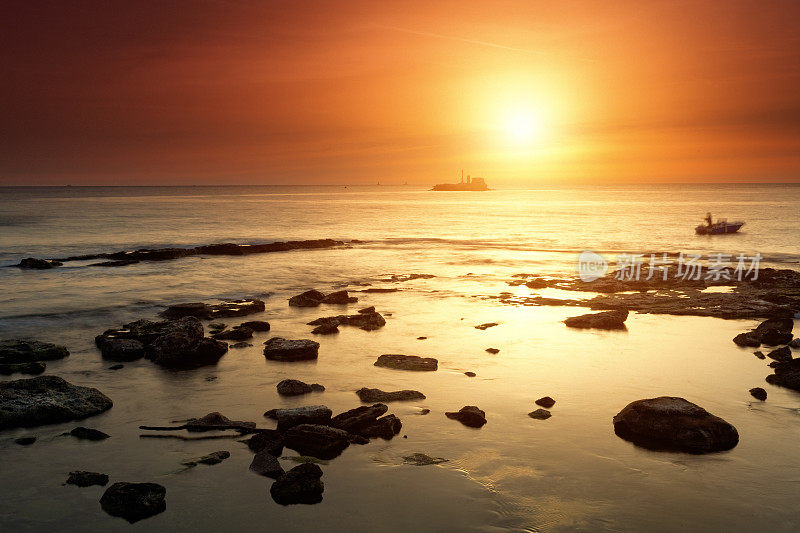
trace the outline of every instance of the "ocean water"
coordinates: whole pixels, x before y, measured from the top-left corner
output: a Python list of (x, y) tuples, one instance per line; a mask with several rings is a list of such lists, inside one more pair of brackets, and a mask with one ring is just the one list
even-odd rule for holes
[[(112, 410), (81, 423), (113, 435), (106, 441), (91, 444), (59, 435), (79, 423), (0, 432), (0, 524), (10, 531), (163, 529), (209, 531), (236, 526), (238, 530), (325, 531), (712, 531), (795, 531), (800, 524), (795, 502), (800, 475), (800, 453), (794, 443), (800, 431), (800, 394), (764, 384), (769, 368), (729, 340), (756, 321), (632, 314), (625, 332), (568, 331), (561, 321), (584, 310), (564, 307), (515, 307), (490, 299), (503, 291), (529, 291), (506, 284), (515, 273), (574, 275), (578, 253), (589, 249), (613, 259), (620, 253), (761, 254), (761, 266), (800, 269), (800, 185), (663, 185), (436, 193), (416, 187), (318, 187), (0, 188), (0, 338), (32, 337), (69, 346), (71, 357), (48, 364), (48, 372), (102, 390), (116, 402)], [(161, 424), (214, 411), (271, 427), (261, 414), (269, 408), (324, 403), (337, 412), (360, 405), (354, 391), (362, 386), (423, 391), (427, 400), (389, 404), (404, 426), (396, 439), (347, 448), (342, 456), (324, 465), (325, 501), (315, 506), (278, 507), (269, 497), (270, 480), (247, 472), (251, 452), (234, 440), (188, 442), (140, 438), (139, 424)], [(251, 348), (229, 351), (215, 367), (170, 372), (141, 360), (111, 372), (93, 344), (94, 335), (134, 318), (152, 318), (169, 303), (246, 297), (265, 298), (267, 311), (251, 318), (269, 320), (273, 331), (257, 335)], [(632, 400), (661, 395), (683, 396), (736, 425), (741, 443), (730, 452), (701, 456), (645, 451), (615, 437), (610, 418)], [(372, 305), (387, 316), (387, 326), (373, 333), (342, 327), (339, 335), (322, 337), (318, 362), (278, 363), (264, 360), (259, 344), (271, 335), (310, 339), (309, 319), (342, 313), (342, 307), (289, 308), (286, 299), (301, 290), (368, 287), (399, 287), (398, 293), (362, 294), (350, 310)], [(364, 241), (342, 248), (229, 257), (195, 257), (114, 268), (90, 267), (78, 261), (49, 271), (24, 271), (10, 266), (25, 257), (53, 257), (161, 246), (192, 246), (217, 242), (253, 243), (320, 238)], [(167, 487), (167, 512), (131, 526), (102, 512), (98, 502), (102, 489), (61, 486), (70, 470), (103, 471), (114, 481), (155, 481)], [(437, 357), (439, 371), (421, 374), (375, 368), (372, 363), (383, 352)], [(747, 222), (740, 234), (708, 237), (693, 234), (705, 213)], [(324, 384), (326, 393), (280, 399), (274, 385), (286, 377)], [(442, 413), (475, 404), (487, 412), (488, 424), (479, 430), (465, 428)], [(180, 460), (219, 449), (229, 449), (233, 457), (219, 465), (182, 470)], [(552, 419), (538, 422), (525, 416), (545, 394), (556, 398)], [(416, 452), (448, 458), (441, 466), (405, 466), (401, 457)], [(768, 388), (768, 402), (756, 402), (746, 392), (755, 385)], [(32, 447), (17, 446), (12, 439), (29, 433), (40, 438)], [(389, 276), (414, 273), (436, 277), (394, 283)], [(472, 327), (485, 322), (500, 323), (484, 332)], [(290, 469), (292, 451), (281, 462)]]

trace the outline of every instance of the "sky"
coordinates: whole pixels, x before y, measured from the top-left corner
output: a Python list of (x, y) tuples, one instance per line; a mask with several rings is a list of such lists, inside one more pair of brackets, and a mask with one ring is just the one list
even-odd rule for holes
[(304, 1), (78, 1), (0, 0), (0, 185), (335, 184), (427, 184), (459, 180), (460, 172), (483, 177), (492, 185), (684, 182), (800, 182), (800, 3), (795, 0), (617, 1)]

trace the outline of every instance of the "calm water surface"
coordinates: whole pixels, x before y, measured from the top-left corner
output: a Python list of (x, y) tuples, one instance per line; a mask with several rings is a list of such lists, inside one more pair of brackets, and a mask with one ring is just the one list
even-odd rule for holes
[[(68, 345), (73, 355), (47, 367), (75, 384), (96, 386), (115, 401), (114, 409), (82, 423), (113, 435), (98, 444), (59, 436), (76, 423), (0, 432), (0, 529), (11, 531), (159, 530), (324, 531), (795, 531), (800, 524), (795, 495), (800, 484), (800, 395), (764, 384), (768, 367), (729, 339), (755, 322), (693, 317), (631, 315), (627, 332), (568, 331), (560, 321), (583, 310), (574, 308), (506, 306), (485, 298), (510, 288), (505, 283), (515, 273), (573, 273), (576, 254), (585, 248), (613, 255), (622, 252), (762, 253), (768, 265), (798, 269), (800, 186), (657, 186), (497, 191), (482, 194), (432, 193), (412, 188), (116, 188), (0, 189), (0, 266), (28, 256), (47, 257), (142, 247), (320, 238), (366, 240), (353, 248), (231, 257), (198, 257), (112, 269), (88, 268), (79, 263), (45, 272), (0, 268), (0, 337), (28, 336)], [(348, 448), (341, 457), (322, 465), (326, 490), (321, 505), (280, 507), (269, 498), (269, 481), (246, 471), (253, 454), (234, 440), (188, 442), (140, 438), (139, 424), (161, 424), (214, 411), (271, 427), (261, 413), (275, 407), (324, 403), (336, 412), (359, 405), (354, 391), (362, 386), (423, 391), (426, 401), (389, 404), (404, 423), (399, 438)], [(139, 317), (151, 318), (169, 302), (257, 296), (267, 300), (266, 318), (273, 331), (256, 337), (252, 348), (230, 351), (217, 366), (175, 373), (139, 360), (114, 373), (93, 346), (93, 337), (105, 329)], [(731, 452), (702, 456), (649, 452), (615, 437), (610, 419), (631, 400), (665, 394), (683, 396), (736, 425), (742, 441)], [(387, 316), (387, 326), (374, 333), (343, 327), (339, 335), (322, 338), (319, 361), (289, 364), (265, 361), (258, 345), (269, 336), (310, 337), (309, 319), (341, 312), (341, 307), (289, 308), (285, 299), (304, 289), (361, 288), (363, 283), (403, 289), (391, 294), (362, 294), (354, 309), (373, 304)], [(133, 525), (107, 516), (98, 505), (102, 489), (61, 486), (70, 470), (106, 471), (113, 481), (154, 481), (167, 487), (167, 512)], [(419, 374), (375, 368), (372, 364), (381, 353), (406, 353), (439, 358), (439, 372)], [(747, 222), (742, 234), (720, 238), (696, 237), (692, 230), (706, 212)], [(326, 385), (324, 393), (289, 399), (277, 397), (275, 383), (289, 377)], [(475, 404), (486, 411), (489, 423), (479, 431), (462, 426), (442, 413)], [(183, 470), (179, 461), (219, 449), (228, 449), (233, 457), (219, 465)], [(556, 398), (552, 419), (537, 422), (525, 416), (543, 394)], [(440, 466), (403, 466), (401, 457), (416, 452), (450, 459)], [(437, 277), (395, 284), (382, 281), (388, 274), (429, 273)], [(768, 402), (755, 402), (746, 391), (755, 385), (768, 388)], [(14, 445), (13, 438), (31, 434), (40, 438), (32, 447)], [(501, 325), (481, 332), (472, 326), (495, 321)], [(285, 450), (284, 468), (293, 466)]]

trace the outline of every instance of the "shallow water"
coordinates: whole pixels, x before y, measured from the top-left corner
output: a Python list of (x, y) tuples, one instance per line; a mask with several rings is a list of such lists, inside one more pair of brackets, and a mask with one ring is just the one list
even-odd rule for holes
[[(36, 192), (3, 191), (4, 221), (0, 241), (4, 260), (132, 248), (136, 246), (327, 237), (370, 241), (352, 248), (231, 257), (192, 258), (113, 269), (70, 267), (40, 272), (0, 269), (0, 336), (30, 336), (67, 345), (73, 355), (48, 365), (48, 371), (76, 384), (96, 386), (115, 401), (114, 409), (82, 422), (0, 432), (0, 524), (9, 531), (82, 530), (238, 530), (425, 531), (712, 531), (796, 531), (800, 518), (795, 503), (800, 473), (800, 453), (794, 443), (800, 429), (800, 394), (764, 384), (769, 369), (748, 350), (737, 348), (729, 339), (756, 322), (631, 314), (626, 332), (568, 331), (560, 321), (584, 311), (578, 308), (509, 306), (487, 298), (509, 288), (505, 282), (519, 272), (570, 272), (577, 250), (642, 251), (757, 251), (790, 268), (800, 252), (784, 232), (761, 233), (778, 225), (780, 216), (768, 199), (780, 196), (797, 208), (798, 187), (765, 188), (726, 192), (700, 188), (672, 207), (687, 219), (670, 220), (666, 207), (651, 215), (664, 231), (623, 231), (627, 223), (652, 217), (642, 209), (665, 191), (645, 188), (635, 194), (587, 189), (588, 199), (561, 191), (496, 191), (498, 198), (452, 196), (431, 199), (420, 192), (258, 191), (96, 191)], [(313, 506), (278, 507), (268, 494), (270, 480), (247, 472), (252, 453), (234, 439), (191, 442), (140, 438), (140, 424), (162, 424), (215, 411), (271, 427), (261, 413), (274, 407), (324, 403), (337, 412), (360, 405), (354, 391), (363, 386), (393, 390), (411, 387), (427, 394), (426, 401), (390, 403), (390, 410), (404, 421), (397, 438), (348, 448), (342, 456), (323, 465), (324, 502)], [(269, 320), (273, 331), (256, 335), (251, 348), (229, 351), (217, 366), (176, 373), (140, 360), (111, 372), (92, 343), (94, 335), (130, 319), (154, 316), (166, 302), (261, 295), (267, 299), (267, 312), (247, 318)], [(729, 452), (701, 456), (647, 451), (615, 437), (610, 419), (631, 400), (668, 394), (685, 397), (736, 425), (742, 440)], [(363, 294), (349, 310), (371, 305), (387, 315), (387, 326), (373, 333), (343, 326), (339, 335), (322, 337), (319, 361), (299, 363), (266, 362), (259, 348), (267, 337), (310, 338), (308, 320), (341, 312), (337, 305), (305, 310), (287, 307), (286, 298), (305, 288), (359, 287), (358, 282), (403, 289), (395, 294)], [(106, 515), (97, 503), (103, 489), (61, 486), (70, 470), (106, 471), (114, 481), (154, 481), (167, 487), (167, 512), (133, 525)], [(725, 240), (698, 239), (689, 232), (706, 207), (701, 197), (748, 220), (748, 233)], [(381, 353), (407, 353), (439, 358), (437, 373), (414, 373), (377, 368), (371, 365)], [(297, 398), (279, 398), (274, 384), (288, 377), (325, 384), (327, 391)], [(477, 404), (490, 420), (481, 430), (466, 428), (442, 413)], [(563, 213), (589, 203), (598, 222), (577, 229), (586, 239), (559, 228), (570, 223)], [(219, 449), (229, 449), (233, 457), (219, 465), (183, 470), (179, 461)], [(86, 442), (59, 435), (77, 425), (95, 427), (113, 435), (103, 442)], [(543, 394), (557, 399), (550, 420), (538, 421), (525, 416)], [(440, 466), (403, 466), (401, 457), (416, 452), (450, 459)], [(389, 273), (427, 272), (438, 277), (399, 283), (379, 281)], [(756, 402), (746, 391), (755, 385), (767, 388), (768, 402)], [(27, 448), (12, 443), (20, 435), (38, 435), (39, 441)], [(473, 325), (499, 321), (499, 326), (480, 331)]]

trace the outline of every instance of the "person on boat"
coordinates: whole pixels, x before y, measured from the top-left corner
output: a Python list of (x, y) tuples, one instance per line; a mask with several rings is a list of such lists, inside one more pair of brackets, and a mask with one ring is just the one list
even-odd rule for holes
[(703, 219), (707, 222), (707, 226), (710, 227), (713, 225), (712, 220), (712, 216), (710, 212), (707, 212), (706, 217)]

